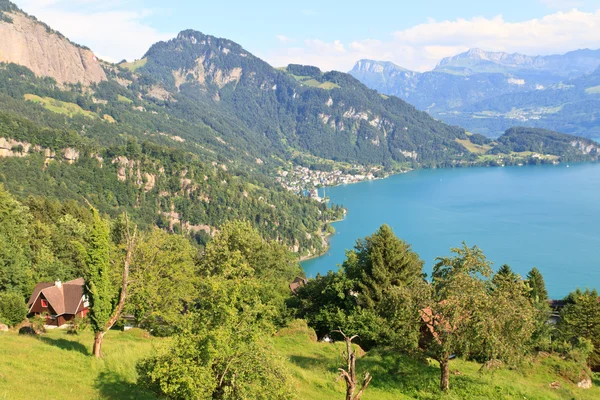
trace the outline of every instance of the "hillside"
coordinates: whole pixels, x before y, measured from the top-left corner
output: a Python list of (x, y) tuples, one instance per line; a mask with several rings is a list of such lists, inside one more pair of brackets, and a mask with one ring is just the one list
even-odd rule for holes
[(492, 134), (516, 124), (556, 130), (566, 133), (593, 138), (600, 137), (599, 111), (600, 107), (600, 67), (591, 73), (538, 90), (532, 90), (509, 94), (505, 94), (456, 109), (450, 112), (440, 113), (440, 117), (449, 122), (462, 124), (477, 132), (488, 133)]
[[(39, 394), (39, 387), (46, 385), (50, 375), (54, 384), (70, 389), (53, 393), (53, 398), (64, 399), (96, 398), (103, 399), (152, 399), (156, 397), (136, 385), (135, 361), (152, 353), (154, 348), (164, 345), (165, 339), (147, 337), (141, 330), (124, 332), (110, 331), (105, 342), (105, 359), (97, 360), (90, 355), (92, 339), (90, 331), (78, 336), (68, 335), (63, 331), (52, 331), (38, 338), (18, 335), (14, 332), (0, 333), (0, 356), (7, 361), (0, 364), (0, 399), (29, 399)], [(529, 368), (521, 372), (503, 370), (492, 373), (479, 373), (480, 364), (459, 360), (453, 361), (453, 390), (442, 397), (437, 388), (439, 369), (434, 363), (425, 364), (388, 352), (373, 351), (359, 358), (357, 364), (361, 370), (368, 370), (375, 376), (363, 399), (440, 399), (488, 398), (501, 399), (517, 398), (538, 399), (594, 399), (600, 396), (599, 381), (589, 390), (581, 390), (559, 372), (567, 373), (570, 363), (552, 356), (535, 360)], [(315, 342), (310, 331), (300, 324), (296, 324), (273, 337), (276, 351), (292, 374), (297, 399), (327, 400), (333, 398), (343, 398), (344, 384), (336, 379), (341, 360), (342, 345)], [(555, 381), (559, 383), (559, 389), (550, 389), (549, 384)]]
[[(56, 199), (88, 200), (102, 211), (114, 217), (127, 210), (142, 227), (158, 226), (171, 231), (189, 233), (201, 245), (206, 243), (224, 221), (246, 218), (267, 238), (282, 242), (299, 255), (308, 256), (323, 253), (326, 243), (322, 240), (330, 222), (344, 216), (339, 206), (331, 207), (303, 196), (303, 190), (327, 183), (326, 171), (365, 177), (371, 170), (383, 176), (391, 172), (422, 167), (464, 166), (566, 160), (594, 160), (595, 154), (571, 148), (533, 158), (533, 154), (504, 148), (491, 153), (494, 143), (438, 121), (400, 99), (381, 95), (347, 74), (321, 71), (313, 66), (291, 65), (279, 71), (231, 41), (187, 30), (171, 40), (153, 45), (141, 61), (119, 65), (97, 64), (106, 79), (86, 87), (59, 82), (48, 72), (35, 73), (26, 65), (0, 64), (0, 183), (21, 200), (33, 195)], [(31, 43), (37, 41), (39, 29), (66, 47), (87, 52), (4, 1), (2, 25), (14, 30), (15, 22), (22, 19), (28, 23), (22, 33)], [(37, 60), (46, 65), (53, 65), (53, 53), (32, 48)], [(75, 71), (78, 64), (67, 59), (63, 70)], [(498, 153), (511, 158), (499, 162)]]
[(442, 60), (433, 71), (419, 73), (406, 70), (391, 63), (368, 60), (358, 61), (350, 73), (368, 86), (384, 94), (397, 96), (445, 122), (462, 126), (471, 131), (494, 137), (498, 136), (507, 129), (516, 125), (524, 125), (549, 129), (589, 137), (596, 137), (599, 127), (596, 116), (591, 114), (596, 108), (594, 95), (595, 86), (581, 83), (600, 66), (600, 51), (588, 50), (577, 50), (563, 55), (541, 56), (487, 52), (479, 49), (473, 49), (467, 52)]
[(596, 161), (600, 159), (600, 144), (589, 139), (537, 128), (517, 127), (509, 129), (497, 139), (492, 140), (478, 134), (470, 134), (468, 141), (459, 141), (473, 153), (478, 155), (477, 163), (485, 165), (515, 165), (549, 163), (588, 161)]
[(0, 0), (0, 38), (0, 62), (9, 63), (14, 63), (25, 66), (31, 70), (38, 76), (46, 76), (54, 78), (59, 84), (67, 84), (80, 83), (86, 85), (106, 80), (106, 75), (100, 62), (90, 50), (74, 44), (60, 34), (24, 13), (13, 4), (6, 0)]
[(397, 98), (385, 98), (367, 88), (349, 75), (337, 72), (324, 73), (315, 68), (291, 65), (285, 71), (277, 70), (246, 51), (238, 44), (193, 31), (183, 31), (175, 39), (155, 44), (144, 57), (145, 64), (135, 71), (162, 83), (178, 102), (170, 106), (176, 109), (196, 107), (199, 113), (221, 114), (233, 118), (232, 123), (239, 124), (252, 135), (255, 143), (267, 143), (271, 151), (282, 153), (292, 150), (306, 152), (325, 159), (364, 164), (381, 164), (391, 166), (396, 162), (423, 165), (435, 165), (460, 158), (465, 149), (456, 145), (454, 138), (465, 138), (464, 130), (441, 123)]

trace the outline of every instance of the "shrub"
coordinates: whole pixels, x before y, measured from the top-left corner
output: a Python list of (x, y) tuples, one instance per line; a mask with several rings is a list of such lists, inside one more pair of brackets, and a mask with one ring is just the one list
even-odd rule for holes
[(8, 292), (4, 293), (0, 293), (0, 321), (12, 327), (22, 322), (26, 317), (28, 310), (23, 298), (20, 294), (13, 292)]
[(78, 316), (73, 319), (73, 320), (69, 326), (67, 332), (69, 334), (77, 335), (84, 331), (88, 326), (89, 325), (89, 321), (86, 317), (82, 317)]
[(43, 314), (45, 315), (37, 315), (29, 319), (29, 321), (31, 324), (31, 328), (37, 333), (45, 333), (46, 331), (45, 326), (46, 322), (47, 314)]

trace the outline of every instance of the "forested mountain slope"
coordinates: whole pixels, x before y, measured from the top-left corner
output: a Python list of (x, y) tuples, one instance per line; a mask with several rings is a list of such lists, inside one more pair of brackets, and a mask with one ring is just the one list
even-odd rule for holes
[(463, 130), (440, 123), (397, 98), (382, 97), (347, 74), (336, 72), (323, 73), (315, 67), (291, 65), (284, 70), (277, 70), (246, 51), (236, 43), (206, 35), (195, 31), (183, 31), (174, 40), (154, 44), (144, 58), (144, 65), (135, 71), (161, 82), (177, 102), (171, 105), (175, 110), (194, 106), (199, 114), (222, 114), (232, 118), (253, 135), (253, 142), (260, 143), (267, 141), (271, 150), (283, 152), (292, 149), (310, 153), (323, 158), (365, 164), (380, 164), (391, 165), (398, 162), (406, 162), (424, 165), (435, 165), (462, 157), (465, 149), (455, 143), (454, 138), (466, 138)]
[[(205, 243), (223, 222), (234, 219), (247, 219), (267, 238), (280, 241), (302, 255), (313, 255), (324, 250), (323, 234), (328, 222), (342, 217), (343, 209), (317, 202), (287, 190), (274, 180), (277, 174), (307, 161), (312, 167), (343, 168), (385, 167), (388, 172), (417, 167), (488, 165), (498, 163), (497, 154), (504, 154), (516, 163), (526, 160), (531, 154), (513, 156), (514, 149), (505, 146), (493, 152), (496, 144), (438, 121), (396, 97), (382, 96), (346, 73), (324, 72), (314, 67), (293, 65), (277, 70), (243, 49), (239, 44), (193, 31), (183, 31), (175, 39), (153, 45), (141, 61), (117, 65), (100, 63), (105, 80), (60, 81), (48, 72), (31, 70), (28, 65), (0, 64), (0, 183), (21, 200), (33, 195), (54, 199), (88, 200), (98, 209), (115, 217), (126, 209), (142, 227), (156, 226), (193, 235), (199, 243)], [(21, 32), (33, 40), (40, 24), (6, 1), (2, 2), (3, 24), (15, 24), (11, 15), (19, 15), (35, 28)], [(594, 159), (596, 153), (576, 147), (540, 160), (553, 161), (567, 155), (568, 159)], [(51, 64), (54, 53), (34, 51), (37, 61)], [(75, 70), (78, 64), (66, 57), (64, 70)], [(50, 35), (68, 44), (67, 39), (52, 31)], [(312, 179), (306, 184), (320, 184)]]

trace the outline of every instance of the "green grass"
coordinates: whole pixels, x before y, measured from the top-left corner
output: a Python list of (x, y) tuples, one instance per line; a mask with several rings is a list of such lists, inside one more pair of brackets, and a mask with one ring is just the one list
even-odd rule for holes
[(130, 104), (134, 102), (130, 99), (126, 97), (119, 94), (118, 95), (118, 101)]
[(324, 82), (319, 82), (318, 80), (308, 76), (301, 76), (289, 74), (291, 76), (303, 85), (311, 87), (320, 88), (325, 90), (329, 90), (340, 87), (339, 85), (333, 82), (328, 81)]
[(134, 72), (138, 69), (144, 66), (147, 62), (147, 58), (142, 58), (142, 59), (131, 62), (124, 62), (118, 65), (129, 70), (132, 72)]
[(585, 92), (588, 94), (600, 94), (600, 85), (598, 86), (592, 87), (585, 89)]
[(483, 154), (490, 150), (494, 146), (488, 145), (490, 144), (480, 145), (471, 142), (470, 139), (455, 139), (455, 140), (466, 148), (471, 152), (477, 154)]
[[(522, 399), (536, 400), (557, 399), (575, 399), (588, 400), (600, 398), (600, 380), (596, 379), (592, 389), (584, 390), (558, 375), (559, 366), (569, 363), (552, 356), (534, 362), (522, 371), (502, 369), (492, 373), (480, 373), (480, 364), (458, 360), (451, 361), (451, 392), (443, 395), (439, 390), (439, 368), (436, 362), (416, 361), (387, 350), (371, 351), (357, 360), (357, 364), (361, 373), (368, 371), (373, 375), (373, 379), (363, 398), (367, 400), (408, 399)], [(275, 346), (280, 355), (286, 359), (293, 376), (299, 399), (322, 400), (343, 398), (345, 388), (343, 382), (337, 380), (337, 368), (344, 365), (341, 344), (317, 343), (310, 332), (297, 321), (291, 329), (283, 330), (275, 339)], [(561, 389), (550, 389), (548, 384), (557, 380), (561, 385)]]
[[(103, 348), (104, 358), (100, 360), (91, 357), (92, 333), (86, 332), (79, 336), (68, 335), (65, 331), (55, 330), (39, 337), (19, 336), (14, 332), (0, 333), (0, 399), (30, 399), (45, 396), (55, 399), (154, 399), (155, 397), (136, 386), (135, 364), (139, 359), (152, 353), (155, 347), (165, 344), (165, 339), (149, 338), (140, 329), (126, 332), (111, 331), (106, 335)], [(593, 389), (581, 390), (566, 378), (574, 365), (555, 356), (540, 357), (521, 371), (502, 369), (492, 373), (479, 373), (480, 364), (456, 360), (451, 363), (451, 392), (443, 395), (438, 389), (439, 369), (436, 362), (415, 361), (390, 350), (377, 350), (365, 354), (359, 350), (361, 356), (357, 362), (360, 375), (368, 370), (374, 377), (363, 398), (364, 400), (419, 399), (524, 399), (534, 400), (573, 399), (590, 400), (600, 398), (600, 379), (595, 379)], [(276, 350), (290, 370), (298, 399), (322, 400), (343, 399), (345, 384), (337, 379), (339, 367), (343, 366), (342, 344), (318, 343), (313, 332), (301, 321), (296, 321), (290, 327), (279, 332), (273, 339)], [(550, 389), (548, 384), (557, 380), (561, 385), (561, 389)]]
[(61, 114), (67, 115), (71, 117), (78, 114), (82, 115), (89, 118), (97, 118), (97, 115), (90, 111), (84, 110), (78, 105), (74, 103), (60, 101), (53, 98), (47, 97), (41, 97), (36, 95), (30, 94), (25, 94), (24, 96), (25, 100), (40, 104), (50, 111)]
[(93, 337), (91, 332), (85, 332), (79, 336), (68, 335), (64, 330), (53, 330), (39, 337), (21, 336), (14, 332), (0, 333), (0, 399), (29, 399), (46, 397), (56, 399), (153, 399), (153, 396), (139, 389), (135, 384), (136, 378), (135, 365), (138, 360), (151, 352), (154, 345), (159, 339), (143, 338), (138, 329), (126, 332), (110, 331), (105, 337), (103, 348), (104, 358), (99, 360), (90, 355)]

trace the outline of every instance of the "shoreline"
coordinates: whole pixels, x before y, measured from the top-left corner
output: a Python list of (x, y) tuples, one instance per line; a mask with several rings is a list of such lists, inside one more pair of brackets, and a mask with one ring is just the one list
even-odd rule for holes
[[(471, 168), (511, 168), (534, 167), (554, 166), (555, 167), (562, 165), (595, 164), (600, 164), (600, 160), (592, 160), (588, 161), (568, 162), (561, 162), (558, 164), (554, 164), (550, 162), (543, 162), (539, 164), (526, 164), (490, 165), (483, 165), (479, 164), (448, 167), (420, 168), (415, 168), (405, 171), (391, 173), (387, 176), (373, 179), (341, 184), (330, 186), (325, 186), (323, 187), (332, 188), (347, 185), (359, 184), (379, 180), (383, 180), (395, 176), (421, 170), (427, 170), (442, 169), (440, 170)], [(320, 258), (324, 256), (329, 252), (331, 245), (328, 239), (336, 233), (335, 231), (332, 233), (320, 236), (327, 242), (327, 247), (319, 254), (308, 256), (302, 256), (297, 259), (300, 264), (304, 262)], [(342, 219), (328, 222), (329, 223), (333, 223), (340, 222), (346, 219), (347, 211)]]
[[(308, 256), (301, 256), (297, 259), (299, 263), (319, 258), (323, 256), (329, 251), (331, 246), (328, 239), (336, 233), (334, 228), (334, 232), (326, 234), (319, 234), (323, 242), (326, 243), (326, 246), (321, 253), (316, 254)], [(344, 218), (333, 221), (326, 222), (327, 224), (331, 224), (343, 221), (347, 212), (344, 214)]]

